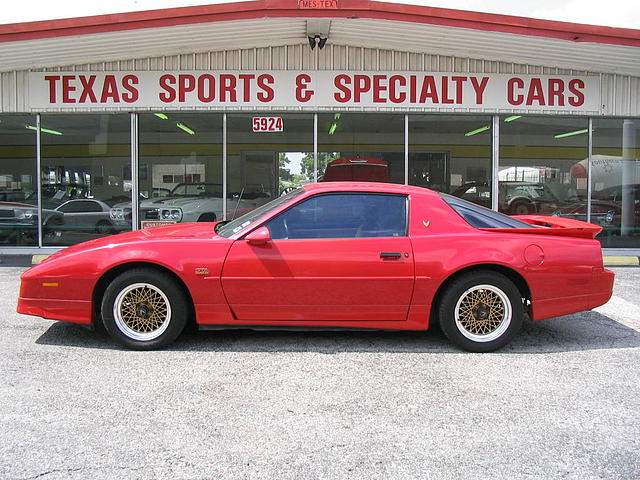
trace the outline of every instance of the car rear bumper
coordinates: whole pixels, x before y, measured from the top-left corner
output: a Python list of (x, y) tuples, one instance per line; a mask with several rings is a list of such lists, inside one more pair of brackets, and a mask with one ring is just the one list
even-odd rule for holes
[(612, 295), (614, 278), (614, 272), (607, 270), (602, 267), (594, 267), (590, 284), (589, 293), (534, 301), (533, 310), (533, 320), (536, 321), (546, 319), (593, 309), (608, 302)]
[(74, 300), (40, 299), (18, 297), (17, 312), (23, 314), (37, 316), (48, 319), (63, 321), (81, 324), (92, 324), (92, 302), (88, 301)]

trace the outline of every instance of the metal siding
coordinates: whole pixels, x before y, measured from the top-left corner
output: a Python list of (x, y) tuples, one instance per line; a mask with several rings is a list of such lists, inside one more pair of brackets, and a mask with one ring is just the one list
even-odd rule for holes
[[(601, 79), (602, 102), (604, 106), (603, 114), (609, 116), (640, 116), (640, 77), (607, 73), (598, 73), (581, 70), (481, 59), (353, 46), (328, 43), (323, 50), (310, 49), (306, 43), (294, 45), (272, 46), (148, 57), (91, 63), (0, 73), (0, 112), (28, 112), (25, 102), (28, 86), (28, 72), (33, 71), (108, 71), (253, 70), (286, 70), (411, 71), (478, 73), (550, 74), (599, 75)], [(77, 107), (75, 111), (95, 111), (95, 109)], [(123, 107), (124, 111), (131, 107)]]

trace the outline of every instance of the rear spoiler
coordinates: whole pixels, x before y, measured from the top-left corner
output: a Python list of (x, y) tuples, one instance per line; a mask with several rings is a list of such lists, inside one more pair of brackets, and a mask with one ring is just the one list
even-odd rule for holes
[(601, 226), (577, 220), (568, 218), (552, 216), (532, 215), (519, 215), (512, 217), (516, 219), (534, 226), (531, 228), (480, 228), (480, 230), (494, 232), (523, 233), (530, 234), (560, 236), (588, 238), (594, 238), (602, 231), (603, 227)]

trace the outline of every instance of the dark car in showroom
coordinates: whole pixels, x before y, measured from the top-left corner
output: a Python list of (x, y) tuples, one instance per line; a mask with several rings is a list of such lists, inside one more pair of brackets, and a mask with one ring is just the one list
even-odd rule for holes
[[(499, 182), (499, 212), (511, 215), (544, 214), (548, 214), (556, 210), (562, 204), (547, 185), (541, 183), (512, 181), (514, 182)], [(465, 184), (453, 191), (452, 195), (491, 209), (491, 185), (486, 182), (471, 182)]]

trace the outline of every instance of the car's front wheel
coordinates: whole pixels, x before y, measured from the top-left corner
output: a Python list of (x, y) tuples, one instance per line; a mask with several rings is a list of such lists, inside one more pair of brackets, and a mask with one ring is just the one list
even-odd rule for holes
[(101, 307), (102, 318), (105, 328), (112, 338), (126, 347), (139, 350), (150, 350), (164, 347), (173, 342), (184, 329), (187, 322), (189, 309), (184, 293), (175, 280), (165, 273), (155, 271), (151, 269), (138, 269), (128, 270), (121, 274), (110, 283), (103, 296)]
[(454, 280), (445, 292), (440, 302), (438, 311), (440, 325), (444, 333), (453, 343), (466, 350), (477, 352), (489, 352), (500, 348), (509, 343), (522, 326), (524, 311), (522, 296), (517, 287), (506, 276), (490, 271), (477, 271), (465, 274)]

